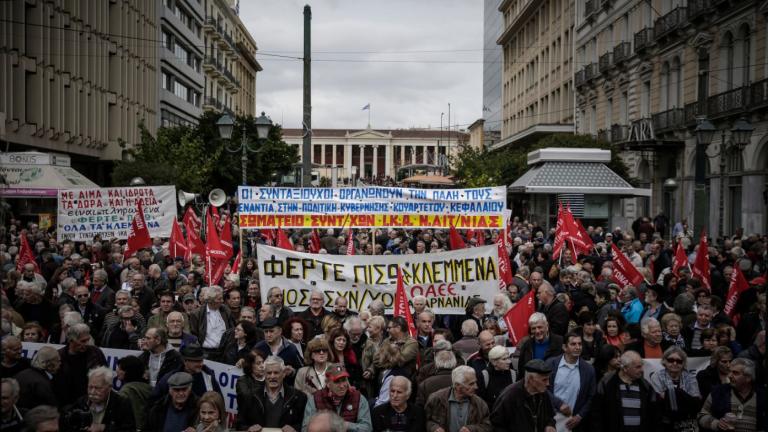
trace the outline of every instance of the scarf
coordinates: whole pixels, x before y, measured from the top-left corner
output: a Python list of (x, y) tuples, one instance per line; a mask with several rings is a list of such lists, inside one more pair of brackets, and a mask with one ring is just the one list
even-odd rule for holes
[[(660, 394), (666, 392), (670, 402), (671, 411), (678, 411), (678, 407), (676, 397), (674, 380), (669, 375), (666, 369), (661, 369), (651, 376), (651, 384), (656, 392)], [(694, 375), (685, 370), (683, 370), (679, 379), (679, 386), (681, 390), (693, 397), (700, 397), (698, 385)]]
[(672, 336), (666, 333), (663, 334), (664, 340), (671, 342), (674, 345), (678, 346), (680, 348), (685, 350), (686, 346), (685, 340), (683, 338), (681, 334), (679, 334), (675, 337)]

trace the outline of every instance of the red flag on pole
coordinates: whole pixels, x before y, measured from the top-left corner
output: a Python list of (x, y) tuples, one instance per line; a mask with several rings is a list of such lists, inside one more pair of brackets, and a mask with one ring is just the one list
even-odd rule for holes
[(187, 236), (187, 250), (185, 256), (185, 260), (190, 261), (193, 253), (203, 257), (205, 256), (205, 245), (201, 238), (200, 239), (199, 230), (195, 228), (191, 221), (186, 221), (185, 225)]
[(222, 245), (227, 253), (227, 260), (231, 259), (234, 254), (233, 244), (231, 230), (231, 222), (228, 215), (224, 220), (224, 225), (221, 230), (220, 241)]
[(408, 325), (409, 333), (412, 337), (416, 337), (417, 331), (414, 323), (409, 304), (407, 293), (404, 286), (402, 271), (398, 265), (397, 270), (397, 285), (394, 304), (393, 307), (393, 316), (401, 316), (405, 318)]
[(483, 230), (479, 230), (476, 232), (477, 246), (484, 246), (485, 244), (485, 233)]
[(198, 234), (198, 238), (200, 232), (202, 228), (202, 222), (191, 207), (187, 207), (187, 208), (183, 217), (183, 224), (186, 226), (191, 226)]
[(18, 253), (18, 258), (16, 268), (17, 272), (23, 272), (23, 268), (27, 263), (34, 265), (35, 269), (35, 273), (40, 273), (39, 267), (35, 260), (35, 258), (31, 248), (27, 240), (26, 234), (26, 230), (22, 230), (20, 236), (20, 245)]
[(451, 225), (449, 232), (449, 242), (451, 250), (456, 250), (466, 248), (466, 244), (459, 234), (454, 225)]
[(213, 218), (214, 225), (218, 233), (220, 231), (220, 227), (221, 217), (219, 213), (218, 208), (212, 205), (208, 207), (209, 211)]
[(169, 251), (173, 258), (180, 257), (186, 257), (188, 253), (188, 246), (180, 227), (177, 219), (174, 218), (172, 224), (172, 230), (171, 235), (169, 241)]
[(310, 238), (308, 248), (310, 253), (317, 253), (320, 251), (321, 247), (321, 243), (319, 234), (317, 231), (317, 229), (313, 229)]
[(581, 219), (574, 219), (577, 228), (580, 234), (580, 238), (584, 243), (584, 247), (581, 252), (582, 254), (587, 255), (591, 254), (591, 253), (594, 248), (594, 243), (580, 220)]
[(126, 249), (123, 257), (128, 258), (142, 248), (150, 248), (152, 244), (151, 238), (145, 221), (142, 203), (140, 199), (137, 199), (137, 211), (133, 218), (130, 231), (129, 232)]
[(678, 243), (675, 252), (672, 269), (673, 274), (678, 275), (678, 272), (681, 268), (686, 267), (690, 268), (690, 264), (687, 256), (683, 248), (681, 239), (678, 239)]
[(282, 228), (278, 228), (277, 231), (277, 247), (289, 250), (294, 250), (294, 248), (292, 244), (286, 235)]
[(692, 273), (693, 277), (697, 278), (706, 289), (711, 292), (710, 264), (709, 261), (708, 247), (706, 237), (706, 231), (702, 229), (698, 251), (692, 269)]
[(353, 234), (351, 226), (348, 231), (346, 250), (346, 255), (355, 255), (354, 239)]
[(261, 236), (263, 239), (266, 245), (271, 246), (275, 245), (275, 235), (272, 229), (266, 229), (261, 231)]
[(222, 277), (229, 259), (225, 248), (221, 243), (212, 218), (210, 214), (206, 214), (206, 243), (205, 247), (206, 257), (206, 278), (210, 284), (216, 284)]
[(242, 260), (242, 250), (239, 250), (239, 251), (232, 265), (231, 269), (231, 273), (236, 274), (240, 273), (239, 272)]
[(620, 250), (613, 242), (611, 245), (612, 251), (613, 273), (613, 278), (621, 288), (631, 285), (637, 287), (644, 281), (644, 277), (638, 270)]
[(510, 340), (515, 346), (525, 336), (527, 336), (529, 328), (528, 320), (535, 311), (534, 290), (531, 290), (510, 309), (504, 317), (508, 330)]
[(499, 236), (497, 241), (498, 259), (498, 264), (500, 280), (500, 286), (502, 282), (506, 286), (511, 285), (514, 277), (506, 245), (505, 235)]
[(562, 205), (562, 203), (558, 202), (558, 211), (557, 218), (555, 235), (555, 239), (553, 247), (553, 259), (555, 260), (559, 259), (567, 234), (566, 230), (564, 228), (564, 211)]
[(740, 317), (736, 312), (735, 307), (742, 293), (748, 289), (749, 289), (749, 285), (743, 274), (740, 270), (737, 264), (733, 269), (728, 292), (723, 310), (732, 320), (735, 326), (737, 325)]

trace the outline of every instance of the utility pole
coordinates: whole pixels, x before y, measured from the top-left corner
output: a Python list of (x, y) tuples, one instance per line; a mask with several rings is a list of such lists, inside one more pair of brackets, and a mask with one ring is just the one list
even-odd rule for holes
[(311, 184), (311, 152), (312, 140), (311, 117), (311, 9), (309, 5), (305, 5), (303, 13), (304, 15), (304, 45), (303, 68), (303, 134), (302, 157), (302, 187), (309, 187)]

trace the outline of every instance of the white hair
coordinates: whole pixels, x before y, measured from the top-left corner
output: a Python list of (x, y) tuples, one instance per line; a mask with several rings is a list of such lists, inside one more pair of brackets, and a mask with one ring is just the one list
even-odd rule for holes
[(223, 289), (219, 286), (214, 285), (202, 288), (200, 296), (203, 301), (207, 302), (215, 298), (219, 295), (223, 295)]
[(89, 382), (92, 377), (98, 377), (102, 378), (104, 383), (107, 385), (112, 386), (112, 382), (114, 378), (114, 372), (109, 368), (105, 366), (101, 366), (93, 369), (89, 370), (87, 375)]
[(648, 334), (652, 325), (656, 325), (660, 327), (661, 327), (660, 323), (656, 318), (650, 317), (641, 321), (641, 334), (645, 336), (646, 335)]
[(477, 324), (474, 319), (468, 319), (462, 322), (461, 329), (461, 334), (465, 336), (477, 336), (479, 329)]
[(451, 374), (451, 379), (454, 386), (458, 384), (465, 385), (467, 378), (470, 374), (475, 376), (475, 371), (471, 366), (461, 365), (454, 368)]
[(529, 326), (531, 326), (537, 323), (542, 323), (547, 324), (548, 322), (545, 314), (544, 314), (540, 312), (535, 312), (529, 317), (528, 322)]

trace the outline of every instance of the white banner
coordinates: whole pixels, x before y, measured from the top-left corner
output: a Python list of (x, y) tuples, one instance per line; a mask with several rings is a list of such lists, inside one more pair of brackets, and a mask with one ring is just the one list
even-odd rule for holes
[(416, 295), (424, 295), (427, 299), (427, 307), (437, 314), (464, 314), (467, 301), (472, 297), (481, 297), (492, 305), (492, 298), (498, 291), (498, 249), (495, 245), (431, 254), (389, 255), (359, 255), (355, 256), (300, 253), (259, 244), (257, 248), (261, 293), (263, 299), (267, 299), (267, 293), (272, 286), (284, 289), (284, 304), (299, 312), (309, 307), (310, 290), (317, 289), (325, 294), (325, 307), (332, 308), (335, 298), (342, 296), (348, 300), (348, 308), (355, 311), (365, 310), (372, 300), (382, 300), (390, 314), (396, 289), (397, 267), (401, 268), (408, 298), (412, 299)]
[(95, 235), (99, 235), (104, 239), (127, 239), (133, 217), (137, 209), (136, 199), (142, 200), (147, 225), (152, 237), (170, 237), (173, 219), (177, 217), (175, 186), (132, 187), (89, 189), (67, 189), (58, 191), (57, 240), (92, 241)]
[(322, 228), (343, 227), (362, 228), (385, 227), (414, 228), (456, 227), (460, 228), (500, 229), (504, 227), (503, 212), (506, 207), (506, 190), (505, 186), (469, 189), (421, 189), (377, 186), (350, 188), (288, 188), (239, 186), (238, 191), (238, 210), (240, 217), (240, 228)]

